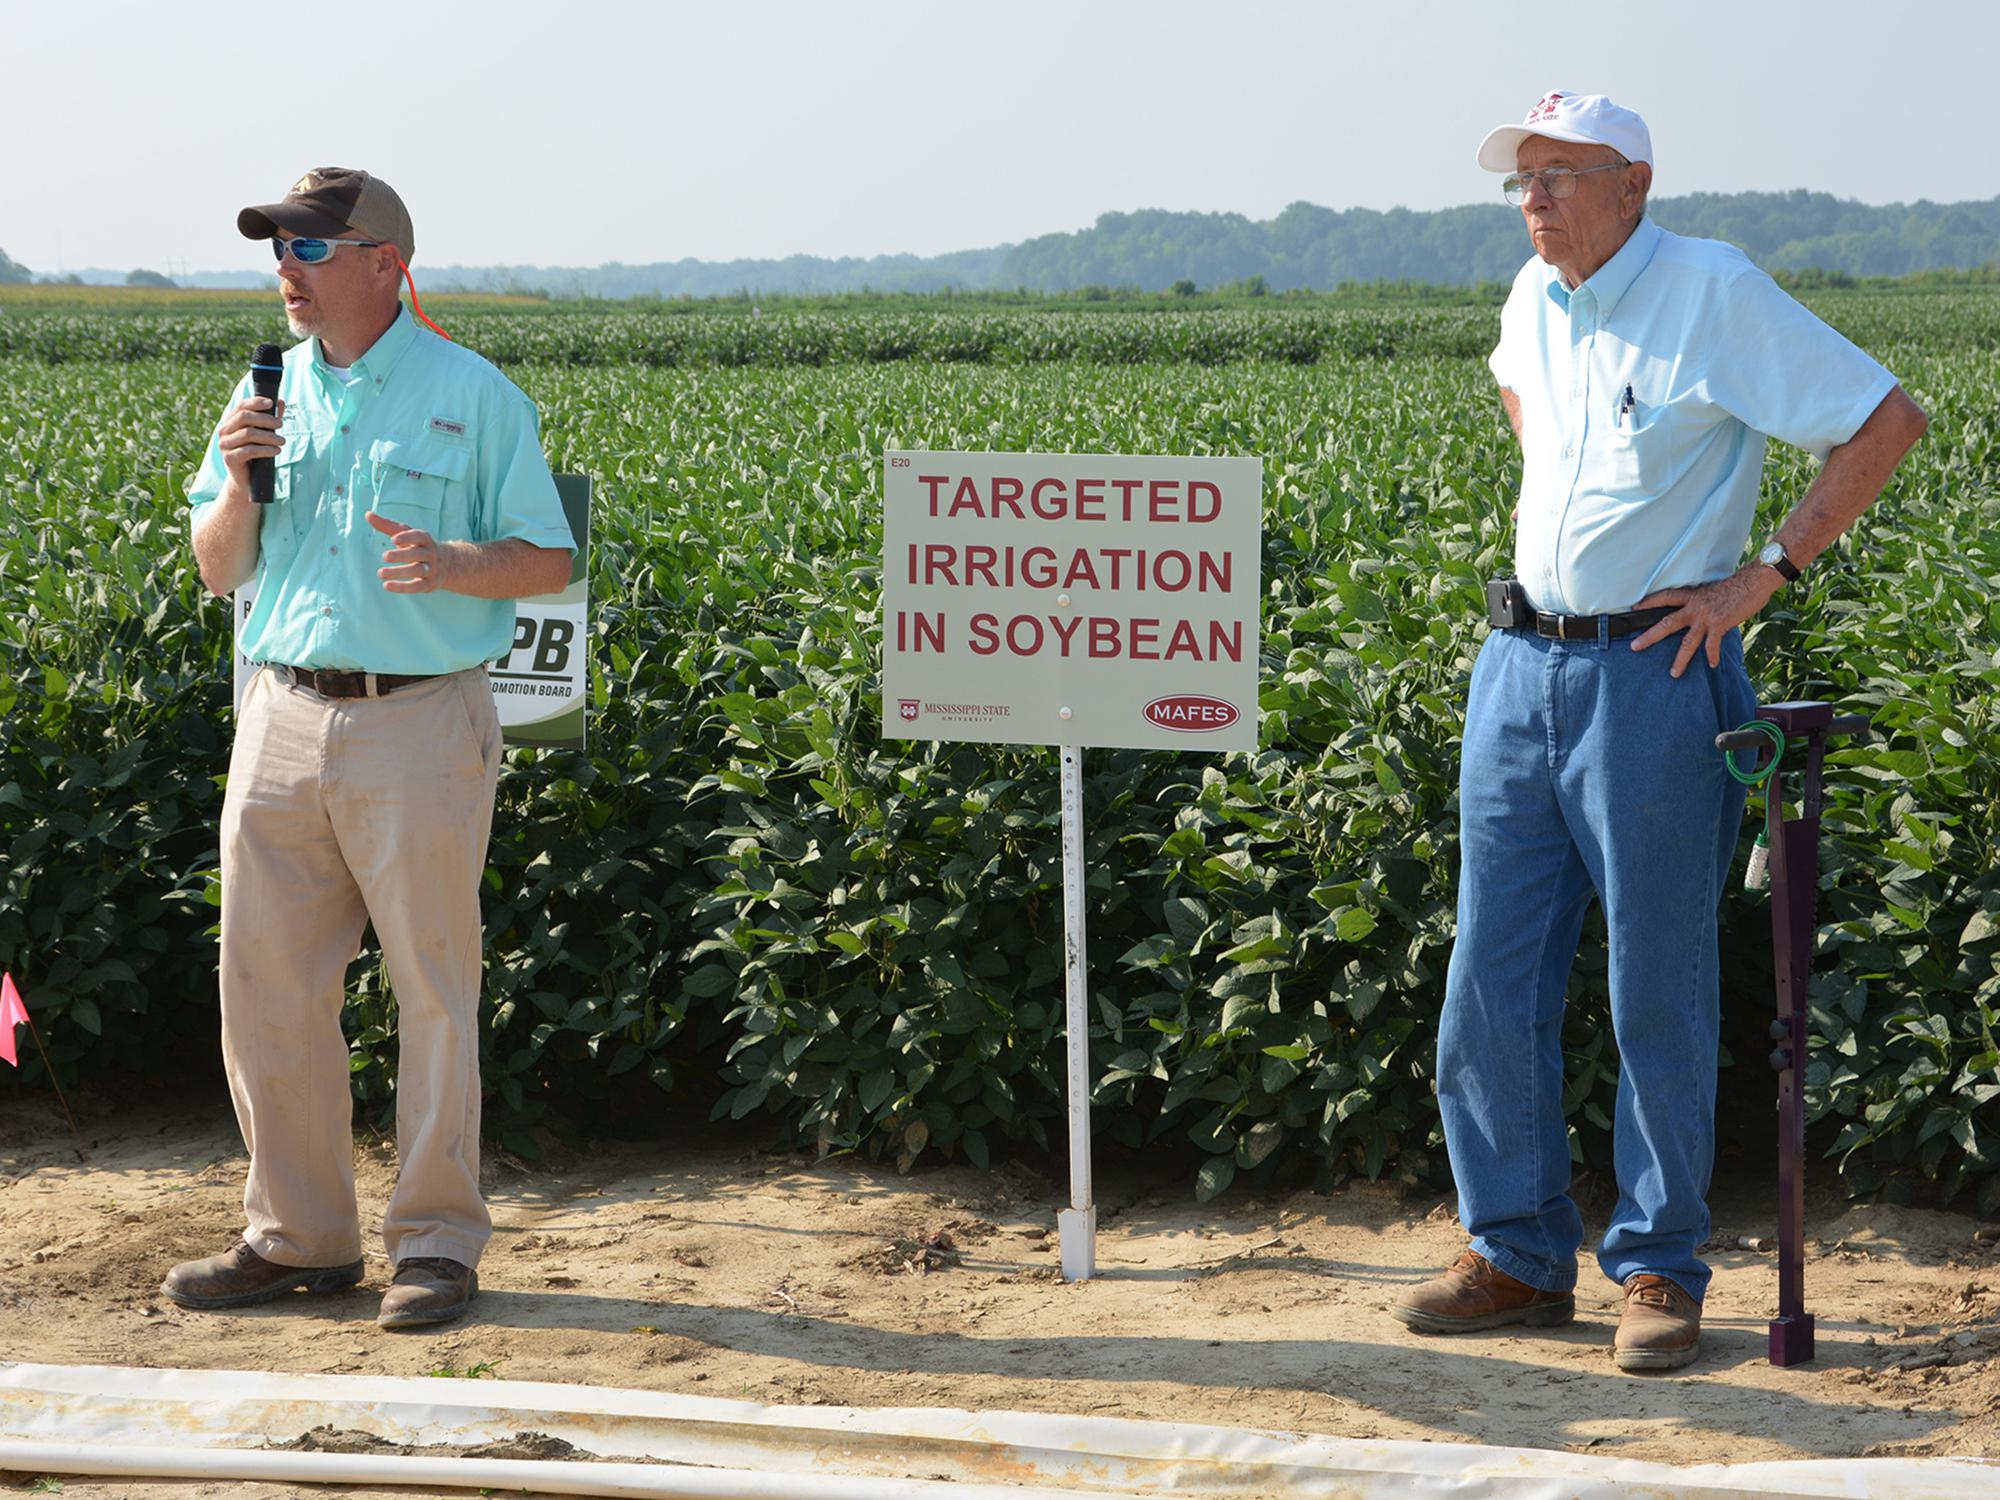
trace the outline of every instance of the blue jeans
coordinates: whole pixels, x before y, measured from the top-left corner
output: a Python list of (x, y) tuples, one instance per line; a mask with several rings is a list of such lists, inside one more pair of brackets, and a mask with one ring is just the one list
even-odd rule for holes
[(1700, 1300), (1710, 1274), (1695, 1252), (1709, 1231), (1706, 1195), (1713, 1161), (1719, 998), (1716, 909), (1739, 834), (1745, 790), (1727, 775), (1713, 737), (1753, 716), (1756, 702), (1742, 663), (1740, 634), (1730, 632), (1717, 670), (1698, 651), (1679, 681), (1669, 676), (1678, 635), (1635, 654), (1628, 639), (1557, 642), (1516, 630), (1492, 631), (1472, 672), (1461, 772), (1462, 861), (1457, 923), (1438, 1048), (1438, 1095), (1463, 1223), (1478, 1252), (1515, 1279), (1554, 1292), (1573, 1288), (1583, 1224), (1568, 1191), (1572, 1168), (1562, 1107), (1564, 993), (1590, 897), (1602, 901), (1608, 930), (1611, 1014), (1620, 1060), (1614, 1146), (1619, 1199), (1598, 1255), (1601, 1269), (1617, 1283), (1640, 1271), (1666, 1276)]

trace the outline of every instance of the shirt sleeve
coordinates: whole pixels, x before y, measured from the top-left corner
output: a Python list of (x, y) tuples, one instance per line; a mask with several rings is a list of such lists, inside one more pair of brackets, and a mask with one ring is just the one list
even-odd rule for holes
[(209, 506), (217, 501), (228, 477), (226, 464), (219, 446), (220, 428), (229, 411), (250, 395), (250, 381), (247, 373), (238, 383), (216, 424), (200, 464), (185, 483), (189, 511), (190, 536)]
[(1713, 322), (1716, 339), (1706, 382), (1710, 399), (1750, 428), (1824, 458), (1831, 449), (1848, 441), (1898, 383), (1892, 373), (1786, 293), (1763, 271), (1749, 267), (1728, 284)]
[(538, 547), (574, 550), (575, 546), (549, 466), (540, 446), (537, 413), (531, 401), (516, 390), (503, 394), (494, 420), (488, 424), (478, 457), (478, 510), (484, 540), (519, 539)]
[(1519, 328), (1518, 310), (1521, 296), (1519, 278), (1501, 310), (1499, 341), (1487, 358), (1488, 367), (1501, 388), (1519, 391), (1520, 378), (1516, 371), (1522, 334)]

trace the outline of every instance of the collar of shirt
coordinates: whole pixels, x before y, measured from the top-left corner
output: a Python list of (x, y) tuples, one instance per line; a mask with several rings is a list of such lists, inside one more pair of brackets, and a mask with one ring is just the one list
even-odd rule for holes
[(1650, 263), (1665, 234), (1649, 217), (1642, 217), (1617, 252), (1586, 281), (1573, 290), (1565, 286), (1560, 273), (1553, 267), (1549, 268), (1548, 294), (1558, 307), (1568, 313), (1573, 298), (1586, 294), (1595, 305), (1600, 319), (1608, 319), (1641, 273)]
[[(355, 360), (349, 371), (349, 379), (365, 379), (378, 389), (384, 384), (416, 340), (415, 322), (407, 310), (399, 305), (399, 311), (390, 325), (367, 351)], [(322, 382), (334, 379), (321, 342), (316, 335), (313, 341), (313, 368)]]

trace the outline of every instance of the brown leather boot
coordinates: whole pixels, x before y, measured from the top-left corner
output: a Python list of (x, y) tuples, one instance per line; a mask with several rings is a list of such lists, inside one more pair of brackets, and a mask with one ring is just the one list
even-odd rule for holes
[(478, 1291), (477, 1272), (462, 1263), (443, 1257), (419, 1257), (398, 1262), (392, 1286), (384, 1295), (377, 1321), (381, 1328), (392, 1329), (429, 1326), (453, 1320), (464, 1314)]
[(280, 1265), (264, 1259), (241, 1238), (219, 1256), (177, 1265), (166, 1275), (160, 1292), (179, 1306), (199, 1310), (217, 1310), (253, 1305), (284, 1296), (292, 1292), (323, 1293), (342, 1291), (362, 1280), (363, 1261), (338, 1266), (305, 1268)]
[(1698, 1355), (1701, 1304), (1668, 1277), (1638, 1272), (1624, 1282), (1625, 1300), (1614, 1342), (1615, 1362), (1622, 1370), (1662, 1370), (1679, 1368), (1693, 1361)]
[(1518, 1323), (1535, 1327), (1551, 1327), (1569, 1323), (1574, 1317), (1574, 1294), (1544, 1291), (1513, 1278), (1492, 1265), (1485, 1257), (1467, 1248), (1442, 1275), (1406, 1289), (1389, 1309), (1395, 1318), (1418, 1332), (1447, 1333), (1471, 1331)]

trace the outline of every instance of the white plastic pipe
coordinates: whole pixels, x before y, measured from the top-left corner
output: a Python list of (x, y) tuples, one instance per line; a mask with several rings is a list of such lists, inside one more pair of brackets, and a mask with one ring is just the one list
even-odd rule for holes
[[(15, 1364), (0, 1360), (0, 1466), (14, 1471), (385, 1485), (465, 1486), (558, 1493), (814, 1500), (1021, 1500), (1060, 1496), (1291, 1500), (2000, 1500), (2000, 1467), (1974, 1460), (1874, 1459), (1675, 1466), (1542, 1450), (1336, 1438), (1282, 1431), (1018, 1412), (772, 1406), (667, 1393), (546, 1383)], [(410, 1446), (486, 1444), (533, 1431), (611, 1461), (481, 1459), (288, 1451), (267, 1446), (323, 1425)]]
[[(0, 1470), (108, 1476), (479, 1489), (546, 1492), (569, 1495), (660, 1497), (664, 1500), (1076, 1500), (1079, 1490), (883, 1478), (699, 1468), (670, 1464), (352, 1454), (311, 1451), (207, 1449), (69, 1444), (0, 1439)], [(1118, 1497), (1119, 1492), (1091, 1490), (1090, 1495)]]

